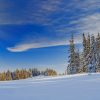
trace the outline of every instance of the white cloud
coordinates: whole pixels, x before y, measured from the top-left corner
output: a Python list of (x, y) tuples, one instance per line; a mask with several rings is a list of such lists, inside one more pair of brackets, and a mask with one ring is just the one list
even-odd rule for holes
[(46, 40), (44, 44), (44, 42), (42, 43), (43, 42), (35, 43), (25, 43), (16, 45), (13, 47), (8, 47), (7, 50), (11, 52), (21, 52), (26, 51), (30, 49), (37, 48), (41, 48), (48, 47), (61, 45), (65, 45), (67, 43), (63, 41), (61, 42), (47, 42)]
[(99, 31), (100, 34), (100, 13), (92, 13), (94, 14), (90, 14), (83, 17), (78, 18), (80, 19), (70, 21), (69, 25), (71, 26), (69, 27), (66, 26), (68, 25), (62, 25), (56, 29), (56, 32), (61, 33), (65, 33), (63, 34), (70, 33), (75, 33), (76, 35), (77, 36), (83, 33), (89, 34), (88, 33), (96, 35), (97, 35)]
[[(26, 51), (30, 49), (42, 48), (47, 47), (58, 46), (65, 45), (69, 45), (69, 39), (65, 39), (67, 40), (57, 41), (49, 41), (45, 40), (47, 41), (41, 41), (36, 43), (32, 42), (34, 43), (22, 43), (18, 44), (13, 47), (8, 47), (7, 50), (11, 52), (21, 52)], [(81, 43), (82, 41), (81, 35), (80, 35), (76, 37), (75, 40), (75, 44)]]
[(89, 15), (84, 18), (80, 19), (77, 21), (76, 20), (76, 24), (79, 26), (76, 27), (76, 31), (77, 30), (80, 32), (88, 33), (92, 34), (96, 34), (94, 35), (98, 34), (99, 31), (100, 33), (100, 13), (94, 13), (96, 14)]

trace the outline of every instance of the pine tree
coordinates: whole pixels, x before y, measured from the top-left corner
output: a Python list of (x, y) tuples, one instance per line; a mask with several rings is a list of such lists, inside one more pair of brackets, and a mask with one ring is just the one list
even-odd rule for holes
[(83, 32), (83, 51), (84, 59), (86, 57), (87, 53), (87, 44), (85, 34)]
[(91, 53), (90, 52), (90, 34), (88, 32), (87, 44), (87, 54)]
[(6, 73), (6, 80), (12, 80), (11, 72), (8, 70)]
[(70, 52), (69, 60), (69, 64), (67, 68), (67, 73), (70, 74), (75, 74), (76, 72), (75, 59), (75, 46), (74, 42), (73, 33), (70, 41), (70, 48), (69, 52)]
[[(82, 70), (83, 72), (87, 72), (87, 54), (88, 56), (87, 49), (87, 40), (85, 34), (83, 32), (83, 55), (82, 62), (83, 66), (82, 64)], [(89, 36), (87, 37), (89, 38)], [(90, 41), (91, 40), (89, 40), (89, 41)]]
[(98, 32), (98, 35), (96, 39), (96, 55), (97, 65), (96, 72), (100, 72), (100, 34)]
[(91, 46), (90, 53), (89, 53), (87, 58), (88, 64), (88, 72), (96, 72), (96, 45), (95, 38), (92, 34), (91, 41)]
[(76, 73), (80, 73), (80, 58), (79, 49), (76, 53), (75, 51), (75, 63), (76, 69)]

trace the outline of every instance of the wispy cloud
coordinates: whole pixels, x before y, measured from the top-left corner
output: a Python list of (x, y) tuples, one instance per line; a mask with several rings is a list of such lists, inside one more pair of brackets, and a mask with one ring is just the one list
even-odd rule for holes
[(45, 43), (40, 43), (42, 42), (36, 43), (32, 43), (20, 44), (16, 45), (13, 47), (8, 47), (7, 50), (9, 50), (11, 52), (21, 52), (29, 50), (29, 49), (38, 48), (50, 47), (54, 46), (65, 45), (67, 43), (63, 41), (61, 42), (49, 42), (45, 41)]
[(8, 2), (2, 0), (0, 3), (1, 6), (0, 7), (1, 8), (0, 13), (0, 24), (34, 24), (32, 23), (47, 24), (49, 22), (49, 18), (48, 18), (51, 14), (57, 10), (58, 10), (58, 8), (59, 4), (64, 0), (45, 0), (47, 1), (41, 0), (34, 0), (26, 1), (20, 0), (20, 4), (16, 1), (12, 1), (11, 3), (11, 0), (8, 0)]
[[(8, 0), (8, 2), (1, 0), (0, 5), (1, 5), (0, 8), (1, 8), (0, 13), (0, 24), (19, 24), (38, 23), (44, 25), (56, 24), (56, 22), (59, 23), (59, 21), (66, 20), (67, 21), (72, 17), (72, 19), (81, 15), (83, 13), (91, 13), (95, 11), (96, 9), (100, 8), (100, 1), (98, 0), (83, 0), (85, 1), (79, 0), (72, 0), (68, 1), (64, 0), (34, 0), (26, 1), (20, 0), (20, 4), (15, 1), (11, 2), (11, 0)], [(75, 14), (74, 16), (68, 16), (72, 13)], [(77, 10), (80, 13), (82, 13), (80, 14), (77, 14)], [(56, 15), (56, 17), (55, 18), (52, 16)], [(58, 19), (60, 18), (60, 20), (58, 21), (55, 20), (59, 20)]]
[(100, 24), (100, 13), (94, 13), (96, 14), (89, 15), (84, 18), (83, 18), (76, 22), (78, 25), (79, 23), (79, 27), (77, 27), (77, 31), (78, 30), (81, 32), (89, 33), (88, 32), (91, 34), (98, 34), (99, 31), (100, 33), (100, 26), (99, 28)]
[[(10, 0), (9, 0), (7, 4), (4, 0), (0, 4), (4, 6), (0, 6), (1, 7), (0, 14), (0, 23), (1, 25), (6, 24), (38, 24), (45, 27), (48, 27), (49, 33), (50, 34), (46, 40), (41, 40), (46, 37), (45, 36), (43, 37), (40, 36), (41, 38), (39, 42), (33, 42), (29, 43), (28, 41), (25, 42), (21, 41), (16, 45), (12, 47), (9, 47), (6, 49), (12, 52), (20, 52), (28, 50), (34, 48), (40, 48), (53, 46), (69, 44), (69, 36), (71, 33), (75, 33), (75, 43), (81, 43), (82, 41), (82, 34), (83, 32), (88, 33), (88, 32), (92, 34), (92, 33), (95, 34), (99, 32), (100, 32), (100, 27), (99, 29), (100, 23), (100, 1), (98, 0), (57, 0), (32, 0), (26, 1), (20, 0), (21, 3), (16, 3), (17, 1), (10, 2)], [(55, 36), (55, 38), (48, 41), (49, 37), (52, 33), (52, 37)], [(41, 34), (43, 33), (38, 33)], [(59, 42), (58, 40), (59, 37)], [(23, 40), (25, 40), (24, 38)]]
[(71, 28), (67, 29), (69, 28), (65, 28), (60, 31), (64, 31), (68, 29), (68, 32), (69, 31), (74, 31), (78, 33), (78, 34), (87, 33), (93, 34), (97, 35), (100, 31), (100, 26), (99, 28), (100, 24), (100, 13), (93, 13), (95, 14), (88, 15), (82, 18), (80, 18), (77, 20), (71, 22), (72, 26)]
[[(49, 47), (58, 46), (69, 45), (70, 42), (68, 41), (71, 39), (66, 39), (68, 40), (63, 40), (59, 41), (61, 40), (58, 41), (54, 41), (50, 40), (52, 41), (44, 40), (45, 41), (41, 40), (38, 42), (37, 43), (35, 42), (31, 43), (33, 42), (29, 43), (22, 43), (18, 44), (13, 47), (8, 47), (7, 50), (11, 52), (21, 52), (26, 51), (30, 49), (34, 49), (39, 48)], [(81, 43), (82, 42), (82, 38), (81, 35), (75, 38), (75, 44)]]

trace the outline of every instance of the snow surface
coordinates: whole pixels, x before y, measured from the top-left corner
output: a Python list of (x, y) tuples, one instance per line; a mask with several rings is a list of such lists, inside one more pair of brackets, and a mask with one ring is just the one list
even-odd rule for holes
[(100, 100), (100, 74), (81, 74), (79, 75), (70, 75), (55, 77), (37, 77), (29, 79), (21, 80), (16, 81), (0, 82), (0, 100)]

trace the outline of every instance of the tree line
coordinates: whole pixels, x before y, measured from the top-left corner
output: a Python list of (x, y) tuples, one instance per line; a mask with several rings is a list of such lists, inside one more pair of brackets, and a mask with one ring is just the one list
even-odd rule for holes
[(29, 78), (41, 75), (46, 76), (56, 76), (57, 74), (57, 72), (55, 70), (51, 69), (47, 69), (43, 71), (40, 71), (36, 68), (32, 68), (34, 69), (26, 69), (28, 70), (24, 69), (16, 69), (15, 71), (11, 71), (9, 70), (5, 72), (1, 72), (0, 75), (0, 81), (5, 81), (8, 80), (6, 81), (11, 80), (16, 80)]
[(83, 41), (82, 45), (82, 49), (81, 53), (79, 49), (78, 51), (75, 45), (74, 40), (73, 34), (72, 37), (71, 35), (69, 50), (69, 61), (68, 61), (69, 63), (67, 69), (67, 74), (72, 74), (81, 73), (85, 73), (83, 72), (88, 73), (88, 72), (91, 73), (100, 72), (100, 36), (99, 32), (97, 36), (96, 36), (88, 34), (86, 37), (86, 34), (83, 33)]

